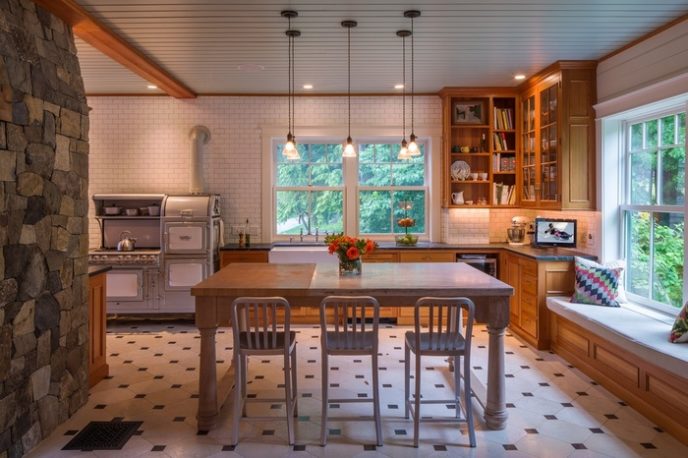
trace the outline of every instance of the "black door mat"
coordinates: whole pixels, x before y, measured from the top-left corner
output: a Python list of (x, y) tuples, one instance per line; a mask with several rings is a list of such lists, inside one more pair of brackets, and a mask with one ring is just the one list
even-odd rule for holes
[(120, 450), (144, 422), (138, 421), (94, 421), (87, 424), (62, 450), (79, 450), (83, 451), (100, 450)]

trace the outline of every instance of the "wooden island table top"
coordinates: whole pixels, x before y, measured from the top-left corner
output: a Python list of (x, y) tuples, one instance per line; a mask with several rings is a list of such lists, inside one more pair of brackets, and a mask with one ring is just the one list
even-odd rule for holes
[(484, 399), (485, 419), (490, 429), (504, 429), (507, 419), (504, 384), (504, 331), (509, 321), (509, 299), (513, 294), (512, 287), (464, 263), (364, 263), (362, 276), (340, 276), (337, 264), (297, 264), (237, 263), (228, 265), (191, 289), (191, 294), (196, 297), (196, 323), (201, 335), (198, 430), (207, 430), (213, 427), (220, 408), (231, 390), (233, 367), (217, 385), (215, 335), (218, 326), (229, 325), (231, 302), (238, 296), (282, 296), (294, 306), (318, 306), (323, 297), (330, 295), (369, 295), (375, 297), (382, 306), (413, 306), (418, 298), (426, 296), (450, 297), (455, 296), (469, 297), (476, 304), (475, 315), (477, 321), (487, 323), (489, 338), (487, 391), (473, 379), (474, 390), (479, 398)]

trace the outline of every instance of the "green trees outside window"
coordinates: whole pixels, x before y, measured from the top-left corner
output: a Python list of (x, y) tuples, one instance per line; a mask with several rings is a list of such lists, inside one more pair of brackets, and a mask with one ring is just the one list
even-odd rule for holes
[(686, 114), (682, 112), (631, 124), (628, 130), (628, 201), (623, 207), (625, 219), (627, 274), (626, 279), (628, 291), (649, 299), (679, 308), (683, 301), (684, 233)]
[[(288, 160), (281, 155), (283, 145), (275, 144), (273, 148), (275, 172), (275, 233), (281, 235), (315, 234), (316, 227), (321, 234), (325, 232), (351, 232), (345, 220), (346, 199), (354, 199), (357, 214), (358, 234), (396, 234), (405, 232), (396, 222), (404, 215), (398, 202), (407, 201), (412, 203), (408, 215), (416, 220), (416, 225), (409, 232), (424, 234), (427, 226), (426, 147), (421, 141), (419, 145), (421, 154), (409, 160), (398, 160), (399, 144), (390, 142), (363, 143), (358, 145), (359, 155), (345, 171), (342, 161), (342, 145), (337, 143), (313, 143), (296, 144), (301, 158), (297, 160)], [(356, 183), (356, 189), (346, 189), (346, 183)], [(344, 173), (355, 174), (347, 179)]]

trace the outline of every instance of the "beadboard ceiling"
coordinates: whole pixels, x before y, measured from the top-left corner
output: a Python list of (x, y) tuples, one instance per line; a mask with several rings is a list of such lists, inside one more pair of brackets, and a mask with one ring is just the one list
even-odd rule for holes
[[(287, 20), (280, 16), (280, 11), (289, 8), (300, 12), (292, 25), (303, 33), (296, 41), (296, 81), (298, 93), (304, 83), (313, 84), (316, 93), (341, 93), (346, 91), (346, 30), (339, 25), (342, 19), (355, 19), (359, 26), (352, 30), (352, 91), (358, 93), (392, 93), (394, 85), (401, 82), (401, 39), (394, 34), (397, 30), (410, 27), (410, 21), (402, 16), (404, 10), (418, 8), (423, 15), (415, 21), (416, 92), (434, 92), (445, 86), (514, 86), (513, 74), (520, 72), (530, 75), (558, 59), (596, 59), (688, 12), (688, 2), (683, 0), (437, 0), (406, 2), (395, 0), (309, 0), (287, 1), (263, 0), (77, 0), (85, 9), (197, 93), (285, 93), (287, 72), (286, 39)], [(87, 93), (151, 93), (145, 81), (77, 38), (77, 44)]]

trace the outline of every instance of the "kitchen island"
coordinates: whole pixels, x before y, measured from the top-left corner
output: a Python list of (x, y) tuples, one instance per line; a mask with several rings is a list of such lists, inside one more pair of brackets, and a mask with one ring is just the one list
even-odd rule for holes
[(219, 411), (233, 386), (233, 366), (218, 383), (216, 369), (216, 334), (218, 326), (227, 326), (230, 322), (232, 300), (241, 296), (283, 296), (291, 303), (304, 307), (318, 307), (323, 297), (330, 295), (371, 295), (382, 305), (414, 304), (418, 298), (426, 296), (462, 296), (471, 298), (476, 304), (475, 316), (477, 321), (487, 322), (489, 336), (487, 389), (474, 382), (474, 393), (484, 402), (486, 423), (489, 429), (503, 429), (506, 425), (507, 414), (505, 401), (504, 352), (504, 332), (509, 320), (509, 299), (513, 292), (513, 288), (497, 279), (461, 263), (384, 263), (365, 265), (362, 276), (339, 277), (337, 264), (298, 264), (238, 263), (229, 265), (191, 289), (191, 293), (196, 299), (196, 324), (201, 334), (198, 422), (198, 431), (207, 431), (213, 427)]

